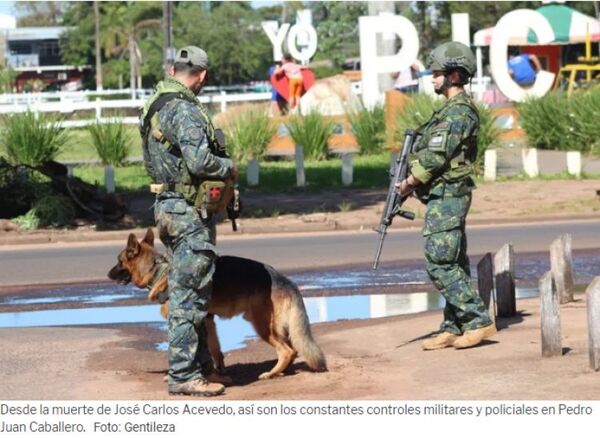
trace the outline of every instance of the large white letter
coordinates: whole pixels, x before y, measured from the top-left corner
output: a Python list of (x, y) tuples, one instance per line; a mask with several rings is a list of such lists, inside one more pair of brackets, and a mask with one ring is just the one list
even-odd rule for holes
[(529, 29), (533, 30), (540, 44), (548, 43), (554, 39), (554, 34), (550, 25), (544, 16), (534, 10), (520, 9), (508, 13), (499, 20), (494, 29), (490, 49), (490, 65), (492, 74), (499, 89), (510, 100), (519, 102), (524, 100), (529, 96), (543, 96), (551, 89), (555, 75), (550, 72), (542, 70), (538, 72), (534, 85), (529, 89), (523, 89), (510, 77), (507, 64), (507, 50), (510, 37), (519, 37), (526, 40)]
[[(390, 15), (381, 15), (379, 16), (367, 16), (359, 18), (360, 49), (361, 59), (362, 86), (363, 102), (367, 108), (371, 108), (375, 105), (383, 102), (383, 94), (379, 92), (378, 74), (397, 71), (407, 68), (416, 60), (419, 49), (418, 35), (415, 27), (408, 19), (402, 16)], [(377, 56), (377, 42), (376, 37), (378, 33), (395, 33), (402, 39), (402, 48), (397, 54), (390, 56)]]
[[(306, 65), (317, 51), (317, 34), (315, 29), (311, 25), (303, 24), (296, 24), (290, 28), (288, 36), (288, 48), (289, 52), (295, 59), (299, 60)], [(298, 50), (299, 40), (307, 41), (307, 45), (300, 50)]]
[(280, 61), (283, 54), (282, 49), (282, 45), (286, 35), (290, 26), (290, 23), (284, 23), (279, 29), (277, 21), (265, 21), (261, 23), (263, 29), (266, 33), (273, 46), (273, 57), (274, 61)]

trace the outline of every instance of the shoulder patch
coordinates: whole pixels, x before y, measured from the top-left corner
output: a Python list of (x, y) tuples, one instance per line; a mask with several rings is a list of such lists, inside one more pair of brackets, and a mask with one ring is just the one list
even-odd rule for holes
[(428, 145), (428, 149), (432, 151), (445, 151), (446, 146), (446, 142), (448, 134), (447, 130), (440, 130), (436, 129), (436, 130), (432, 132)]

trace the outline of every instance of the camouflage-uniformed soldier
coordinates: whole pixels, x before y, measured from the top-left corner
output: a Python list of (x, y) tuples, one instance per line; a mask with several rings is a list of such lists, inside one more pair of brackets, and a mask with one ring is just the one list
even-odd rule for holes
[(476, 63), (472, 51), (462, 43), (450, 42), (437, 47), (429, 57), (428, 66), (433, 72), (433, 82), (436, 93), (444, 95), (448, 100), (442, 108), (434, 113), (428, 122), (417, 130), (421, 136), (415, 146), (415, 159), (410, 162), (410, 175), (396, 187), (404, 196), (413, 193), (427, 206), (423, 231), (425, 256), (428, 275), (447, 301), (440, 335), (424, 341), (423, 348), (429, 350), (448, 347), (463, 348), (474, 346), (497, 332), (481, 299), (471, 285), (469, 261), (466, 251), (467, 245), (465, 223), (475, 186), (472, 175), (477, 153), (477, 137), (479, 126), (478, 111), (463, 88), (476, 71)]
[(169, 361), (168, 387), (171, 394), (216, 395), (224, 392), (224, 383), (228, 383), (228, 378), (217, 375), (208, 349), (204, 321), (212, 291), (212, 279), (216, 254), (215, 218), (198, 199), (199, 186), (207, 180), (222, 180), (237, 177), (237, 170), (218, 140), (206, 110), (196, 98), (206, 80), (208, 65), (207, 54), (199, 47), (189, 46), (179, 50), (168, 78), (157, 84), (155, 94), (146, 102), (141, 120), (141, 126), (145, 166), (152, 180), (151, 191), (156, 193), (154, 213), (161, 240), (166, 247), (171, 263), (168, 283), (169, 299), (168, 357)]

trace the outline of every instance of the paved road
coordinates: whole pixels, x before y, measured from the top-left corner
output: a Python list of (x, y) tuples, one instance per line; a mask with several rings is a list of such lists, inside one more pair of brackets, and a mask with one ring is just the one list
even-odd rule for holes
[[(341, 232), (278, 236), (247, 236), (222, 238), (219, 245), (221, 253), (257, 259), (269, 263), (283, 271), (359, 264), (370, 267), (377, 242), (377, 233), (366, 232)], [(116, 255), (125, 243), (110, 242), (100, 243), (95, 242), (66, 245), (32, 245), (0, 249), (0, 286), (51, 283), (70, 283), (86, 281), (105, 281), (107, 272), (116, 262)], [(600, 221), (576, 221), (556, 223), (509, 225), (491, 227), (487, 226), (476, 226), (468, 228), (469, 254), (473, 256), (497, 251), (504, 243), (513, 243), (516, 253), (547, 251), (552, 240), (563, 233), (573, 234), (573, 249), (600, 249)], [(422, 240), (419, 229), (391, 231), (387, 238), (381, 260), (383, 262), (422, 259)]]

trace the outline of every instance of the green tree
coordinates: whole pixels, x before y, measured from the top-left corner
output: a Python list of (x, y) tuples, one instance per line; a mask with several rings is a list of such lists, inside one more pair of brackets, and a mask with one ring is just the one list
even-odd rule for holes
[(359, 17), (368, 15), (366, 2), (328, 2), (319, 1), (311, 3), (307, 6), (312, 10), (314, 23), (316, 23), (316, 28), (319, 40), (318, 52), (315, 57), (316, 60), (323, 59), (330, 59), (336, 67), (340, 67), (347, 58), (356, 57), (360, 56), (359, 42), (358, 21)]
[(47, 1), (43, 2), (39, 1), (16, 1), (14, 7), (18, 20), (18, 27), (45, 26), (53, 26), (60, 25), (62, 22), (63, 13), (67, 7), (67, 2)]
[(209, 84), (217, 84), (228, 85), (266, 78), (266, 71), (271, 62), (272, 47), (261, 25), (262, 17), (257, 11), (252, 9), (249, 3), (237, 2), (224, 2), (216, 7), (209, 11), (200, 4), (193, 2), (180, 2), (174, 10), (174, 40), (176, 47), (193, 44), (205, 49), (208, 55), (210, 67)]

